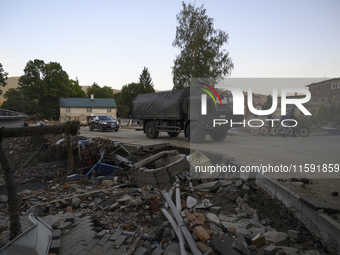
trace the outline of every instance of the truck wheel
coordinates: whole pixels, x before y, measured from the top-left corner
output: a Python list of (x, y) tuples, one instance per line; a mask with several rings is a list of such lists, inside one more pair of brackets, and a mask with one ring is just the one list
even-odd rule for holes
[(89, 130), (92, 131), (93, 131), (93, 125), (91, 124), (89, 124)]
[(181, 132), (167, 132), (170, 137), (177, 137), (180, 133)]
[(215, 133), (212, 132), (210, 133), (209, 134), (212, 139), (212, 140), (217, 141), (223, 141), (227, 136), (227, 132), (223, 132)]
[(190, 142), (196, 143), (200, 143), (204, 141), (206, 135), (202, 129), (200, 124), (196, 122), (192, 123), (190, 123), (187, 127), (187, 132), (186, 130), (187, 136)]
[(182, 108), (185, 115), (188, 115), (189, 107), (189, 97), (186, 97), (183, 102), (183, 107)]
[(149, 139), (156, 139), (158, 137), (159, 133), (159, 131), (156, 131), (155, 123), (152, 121), (151, 121), (147, 123), (145, 127), (145, 131), (146, 135)]

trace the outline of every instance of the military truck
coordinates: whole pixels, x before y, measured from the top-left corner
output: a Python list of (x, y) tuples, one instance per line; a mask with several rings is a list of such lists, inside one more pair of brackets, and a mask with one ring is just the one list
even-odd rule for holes
[[(242, 121), (244, 116), (233, 116), (231, 102), (231, 96), (222, 97), (222, 106), (219, 102), (217, 106), (211, 97), (207, 96), (207, 115), (201, 115), (201, 94), (205, 93), (200, 90), (178, 90), (172, 91), (144, 94), (138, 94), (133, 103), (132, 115), (134, 119), (139, 119), (139, 124), (143, 126), (143, 131), (149, 139), (155, 139), (159, 136), (159, 132), (166, 132), (171, 137), (177, 137), (183, 130), (185, 135), (191, 143), (202, 143), (208, 133), (214, 141), (221, 141), (225, 139), (230, 128), (230, 120), (233, 119), (233, 122)], [(214, 119), (222, 119), (229, 120), (227, 124), (214, 125)]]

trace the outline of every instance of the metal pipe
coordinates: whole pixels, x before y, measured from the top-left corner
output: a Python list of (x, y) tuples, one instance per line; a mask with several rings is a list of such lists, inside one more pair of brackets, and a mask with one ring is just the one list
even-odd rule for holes
[(189, 231), (185, 225), (183, 220), (181, 216), (180, 215), (178, 210), (169, 196), (165, 190), (161, 192), (162, 193), (170, 208), (173, 213), (178, 224), (190, 248), (193, 255), (202, 255), (197, 246)]
[[(172, 199), (174, 193), (175, 187), (178, 183), (179, 181), (177, 177), (176, 180), (172, 187), (170, 188), (169, 193), (170, 198)], [(168, 208), (169, 207), (167, 202), (166, 201), (165, 208)]]
[[(182, 232), (179, 225), (178, 226), (178, 231), (179, 235), (178, 236), (180, 247), (181, 255), (187, 255), (187, 253), (184, 246), (185, 242)], [(179, 184), (177, 184), (176, 187), (176, 206), (179, 211), (181, 211), (181, 202), (180, 191)]]
[(178, 225), (177, 225), (175, 220), (173, 218), (168, 212), (165, 208), (161, 208), (161, 210), (164, 215), (170, 223), (174, 230), (177, 236), (179, 236), (178, 227)]

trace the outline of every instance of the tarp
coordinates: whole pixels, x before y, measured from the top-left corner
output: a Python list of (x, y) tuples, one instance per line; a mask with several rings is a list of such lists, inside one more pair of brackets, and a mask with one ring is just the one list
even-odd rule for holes
[(153, 93), (145, 94), (141, 94), (137, 95), (137, 96), (133, 102), (133, 109), (132, 111), (134, 118), (144, 119), (142, 118), (165, 118), (169, 117), (176, 118), (180, 118), (184, 115), (183, 110), (183, 100), (190, 95), (190, 90), (179, 90), (177, 91), (172, 91)]

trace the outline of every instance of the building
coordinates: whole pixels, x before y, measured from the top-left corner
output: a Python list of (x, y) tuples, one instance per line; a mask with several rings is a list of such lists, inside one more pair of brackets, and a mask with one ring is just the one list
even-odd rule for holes
[(340, 78), (334, 78), (332, 79), (326, 80), (308, 85), (305, 86), (309, 88), (311, 95), (310, 105), (315, 105), (315, 106), (333, 102), (339, 104), (340, 92)]
[(70, 121), (74, 120), (83, 123), (87, 123), (90, 117), (94, 115), (109, 115), (116, 119), (117, 119), (117, 104), (113, 98), (95, 98), (59, 98), (60, 116), (60, 122)]

